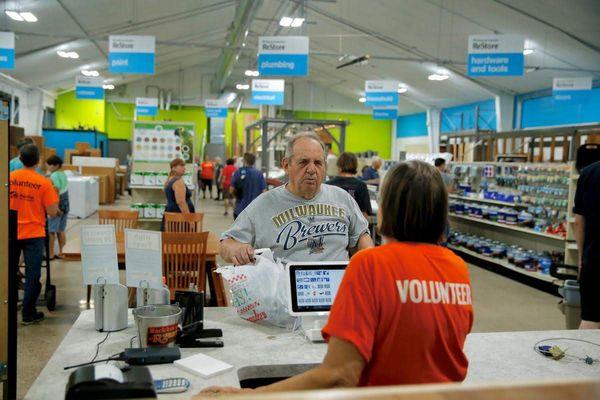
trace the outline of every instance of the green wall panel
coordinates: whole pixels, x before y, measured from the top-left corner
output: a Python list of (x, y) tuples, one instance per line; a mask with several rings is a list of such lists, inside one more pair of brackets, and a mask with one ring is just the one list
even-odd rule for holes
[(102, 132), (106, 132), (105, 119), (105, 100), (76, 99), (75, 95), (75, 91), (70, 91), (59, 95), (56, 100), (56, 127), (59, 129), (78, 129), (79, 125), (91, 130), (97, 130)]

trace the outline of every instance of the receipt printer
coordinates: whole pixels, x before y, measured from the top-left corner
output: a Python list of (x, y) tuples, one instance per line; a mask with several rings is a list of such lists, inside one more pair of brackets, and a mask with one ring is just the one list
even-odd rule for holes
[(103, 364), (80, 367), (70, 375), (66, 388), (65, 400), (81, 400), (118, 399), (130, 399), (141, 398), (152, 399), (156, 398), (156, 393), (153, 382), (152, 377), (148, 368), (143, 366), (131, 367), (126, 371), (122, 371), (114, 365), (107, 365)]

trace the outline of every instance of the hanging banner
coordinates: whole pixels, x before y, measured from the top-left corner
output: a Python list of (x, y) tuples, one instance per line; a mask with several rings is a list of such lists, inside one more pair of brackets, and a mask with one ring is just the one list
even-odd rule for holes
[(398, 108), (396, 107), (389, 107), (385, 108), (375, 108), (373, 109), (373, 113), (372, 115), (374, 120), (394, 120), (398, 118)]
[(309, 38), (305, 36), (277, 36), (275, 37), (259, 37), (258, 52), (258, 71), (261, 76), (308, 76)]
[(228, 110), (227, 106), (228, 104), (227, 100), (215, 99), (210, 99), (205, 101), (205, 112), (207, 118), (227, 118)]
[(15, 36), (13, 32), (0, 32), (0, 69), (15, 69)]
[(79, 75), (76, 78), (75, 88), (76, 98), (79, 99), (104, 99), (103, 78), (99, 76), (97, 77), (90, 77)]
[(136, 98), (136, 105), (135, 109), (137, 116), (158, 116), (158, 98)]
[(285, 80), (262, 80), (252, 80), (252, 86), (251, 103), (259, 105), (284, 105), (284, 94)]
[(592, 88), (592, 77), (579, 77), (575, 78), (553, 78), (553, 99), (557, 101), (574, 101), (581, 100), (588, 96)]
[(154, 74), (155, 62), (155, 36), (111, 36), (109, 38), (109, 72), (117, 74)]
[(374, 107), (393, 106), (397, 106), (399, 102), (398, 86), (400, 82), (393, 80), (377, 81), (371, 80), (365, 82), (365, 95), (366, 101), (364, 105)]
[(524, 37), (519, 35), (470, 35), (468, 45), (468, 60), (467, 72), (469, 76), (520, 76), (524, 74)]

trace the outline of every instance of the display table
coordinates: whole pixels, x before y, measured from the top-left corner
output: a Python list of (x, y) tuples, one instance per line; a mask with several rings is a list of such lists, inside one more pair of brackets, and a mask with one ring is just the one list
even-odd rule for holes
[[(239, 318), (233, 308), (206, 308), (205, 313), (205, 328), (222, 328), (224, 335), (223, 340), (225, 344), (224, 348), (181, 349), (183, 358), (200, 352), (233, 365), (234, 370), (206, 379), (187, 373), (171, 364), (149, 366), (154, 379), (185, 377), (193, 383), (190, 391), (176, 395), (168, 395), (168, 398), (186, 399), (197, 393), (203, 388), (215, 385), (240, 386), (240, 380), (262, 378), (291, 376), (302, 372), (321, 362), (326, 351), (326, 345), (310, 343), (298, 333), (277, 328), (250, 323)], [(600, 330), (564, 331), (473, 333), (468, 336), (465, 348), (470, 364), (465, 384), (475, 383), (528, 381), (545, 379), (596, 378), (600, 375), (600, 363), (589, 365), (579, 361), (567, 360), (555, 361), (542, 357), (533, 351), (534, 344), (541, 339), (562, 337), (583, 339), (598, 343), (600, 339)], [(97, 345), (107, 334), (94, 331), (94, 311), (83, 311), (26, 395), (28, 399), (59, 399), (64, 397), (65, 386), (71, 371), (63, 371), (64, 366), (91, 361)], [(121, 351), (129, 345), (131, 338), (137, 334), (131, 315), (127, 330), (112, 333), (101, 347), (98, 358), (105, 358)], [(577, 355), (588, 354), (596, 359), (600, 358), (600, 348), (574, 342), (562, 342), (564, 348)]]

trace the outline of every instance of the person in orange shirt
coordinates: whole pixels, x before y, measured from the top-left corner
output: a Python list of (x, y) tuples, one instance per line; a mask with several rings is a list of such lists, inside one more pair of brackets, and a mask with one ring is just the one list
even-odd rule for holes
[(27, 325), (41, 321), (44, 317), (43, 313), (37, 311), (35, 306), (41, 290), (40, 276), (42, 260), (45, 252), (46, 220), (46, 215), (53, 217), (60, 215), (58, 196), (50, 180), (36, 172), (36, 168), (39, 162), (39, 150), (35, 145), (31, 144), (20, 148), (20, 159), (25, 168), (10, 173), (10, 209), (17, 211), (18, 226), (17, 231), (17, 257), (23, 252), (26, 267), (25, 284), (22, 312), (22, 324)]
[(214, 177), (214, 164), (207, 155), (204, 162), (202, 162), (200, 166), (201, 168), (200, 176), (202, 184), (203, 196), (204, 200), (206, 197), (206, 190), (208, 187), (210, 200), (212, 197), (212, 184)]
[[(447, 212), (447, 192), (441, 177), (434, 167), (420, 161), (408, 161), (400, 164), (386, 174), (382, 190), (378, 218), (379, 230), (385, 240), (382, 246), (359, 251), (350, 261), (332, 307), (328, 321), (321, 333), (328, 342), (327, 353), (321, 365), (300, 375), (254, 390), (268, 392), (343, 387), (409, 384), (462, 381), (467, 374), (468, 361), (463, 351), (464, 342), (474, 323), (470, 280), (465, 262), (451, 251), (439, 244), (445, 228)], [(204, 390), (201, 394), (239, 392), (243, 389), (211, 387)]]

